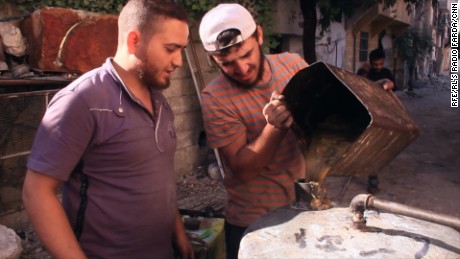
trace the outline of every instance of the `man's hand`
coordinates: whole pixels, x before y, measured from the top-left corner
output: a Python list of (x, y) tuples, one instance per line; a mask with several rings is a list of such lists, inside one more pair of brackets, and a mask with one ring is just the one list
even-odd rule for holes
[(375, 82), (380, 85), (380, 86), (390, 94), (392, 98), (396, 100), (396, 101), (404, 111), (405, 109), (405, 108), (401, 101), (399, 99), (394, 93), (395, 92), (391, 91), (394, 87), (394, 82), (388, 79), (382, 79)]
[(278, 92), (274, 91), (271, 96), (270, 102), (266, 104), (262, 112), (268, 124), (269, 124), (276, 128), (281, 129), (287, 129), (291, 127), (294, 121), (292, 115), (285, 105), (284, 100), (284, 96), (279, 94)]
[(175, 238), (175, 243), (179, 253), (180, 253), (180, 258), (183, 259), (194, 259), (194, 252), (193, 248), (191, 244), (186, 236), (179, 236)]
[(185, 231), (185, 228), (182, 222), (182, 220), (179, 211), (177, 211), (176, 221), (174, 235), (174, 243), (180, 255), (180, 259), (194, 259), (194, 251)]
[(384, 90), (389, 91), (393, 89), (394, 88), (394, 84), (391, 80), (387, 79), (381, 79), (375, 82), (378, 83)]

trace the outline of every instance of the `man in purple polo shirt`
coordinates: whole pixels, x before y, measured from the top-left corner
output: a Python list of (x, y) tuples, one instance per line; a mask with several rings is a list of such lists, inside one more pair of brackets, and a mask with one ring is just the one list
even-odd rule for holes
[[(187, 16), (185, 10), (173, 2), (140, 0), (130, 0), (120, 13), (118, 24), (118, 48), (114, 58), (109, 58), (102, 66), (87, 73), (59, 92), (53, 99), (39, 127), (28, 162), (28, 167), (23, 190), (23, 200), (31, 221), (42, 242), (54, 258), (174, 258), (173, 245), (177, 248), (183, 258), (193, 258), (193, 250), (188, 240), (177, 209), (175, 175), (173, 162), (176, 142), (172, 111), (161, 91), (169, 86), (171, 73), (182, 64), (181, 52), (188, 42)], [(62, 204), (55, 194), (62, 182)]]

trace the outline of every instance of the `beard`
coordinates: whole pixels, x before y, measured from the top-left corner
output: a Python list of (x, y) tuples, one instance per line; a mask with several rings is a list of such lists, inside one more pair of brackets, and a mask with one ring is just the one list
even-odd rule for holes
[(238, 80), (235, 79), (226, 73), (225, 73), (221, 67), (216, 64), (219, 68), (224, 76), (230, 81), (232, 82), (239, 87), (247, 89), (249, 89), (255, 86), (262, 78), (264, 73), (265, 63), (265, 56), (263, 55), (263, 51), (261, 46), (259, 46), (259, 55), (260, 59), (259, 64), (259, 68), (257, 72), (257, 76), (255, 80), (252, 82), (242, 82)]
[(161, 71), (152, 64), (149, 62), (148, 58), (144, 58), (146, 59), (139, 60), (139, 62), (136, 69), (137, 71), (139, 80), (145, 85), (150, 88), (155, 89), (162, 90), (167, 89), (170, 85), (170, 78), (166, 78), (162, 81), (160, 77)]

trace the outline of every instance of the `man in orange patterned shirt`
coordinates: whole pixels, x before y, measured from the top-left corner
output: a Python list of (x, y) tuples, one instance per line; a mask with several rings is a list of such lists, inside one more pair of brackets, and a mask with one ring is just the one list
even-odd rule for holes
[(290, 128), (293, 122), (292, 115), (287, 109), (280, 94), (291, 78), (300, 70), (306, 67), (307, 63), (297, 54), (286, 53), (274, 55), (264, 55), (262, 51), (263, 33), (261, 26), (256, 24), (248, 10), (237, 4), (221, 4), (207, 12), (202, 20), (199, 31), (203, 46), (222, 73), (206, 86), (202, 93), (203, 118), (209, 145), (213, 148), (218, 148), (221, 153), (228, 168), (224, 182), (228, 195), (228, 201), (225, 212), (226, 216), (225, 228), (227, 251), (227, 258), (237, 258), (239, 243), (245, 230), (248, 226), (267, 212), (287, 205), (294, 200), (294, 180), (304, 177), (305, 163), (295, 135)]

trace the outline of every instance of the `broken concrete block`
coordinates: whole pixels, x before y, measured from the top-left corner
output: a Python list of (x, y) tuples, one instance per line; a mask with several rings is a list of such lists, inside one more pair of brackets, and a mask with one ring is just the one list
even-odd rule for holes
[(79, 11), (71, 9), (45, 7), (34, 12), (31, 16), (24, 20), (21, 27), (24, 35), (27, 39), (29, 44), (28, 52), (29, 56), (29, 64), (34, 68), (46, 71), (77, 71), (83, 73), (88, 71), (103, 64), (106, 58), (115, 55), (117, 44), (117, 23), (118, 17), (114, 15), (100, 14), (96, 13)]
[(4, 55), (4, 51), (2, 39), (1, 34), (0, 37), (0, 71), (4, 70), (8, 70), (8, 65), (7, 67), (6, 59)]
[(8, 22), (0, 22), (0, 34), (3, 44), (4, 51), (9, 54), (15, 56), (20, 57), (25, 55), (26, 51), (26, 45), (23, 37), (19, 28)]

